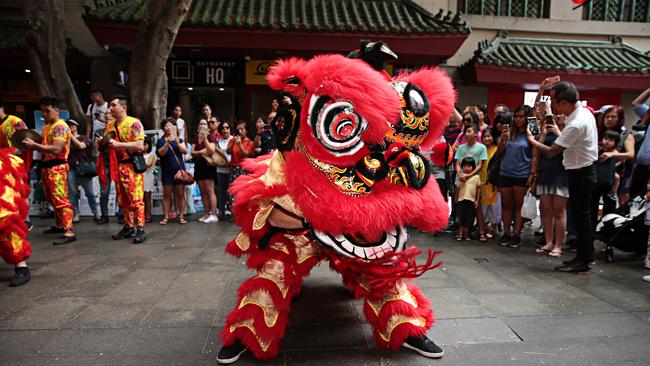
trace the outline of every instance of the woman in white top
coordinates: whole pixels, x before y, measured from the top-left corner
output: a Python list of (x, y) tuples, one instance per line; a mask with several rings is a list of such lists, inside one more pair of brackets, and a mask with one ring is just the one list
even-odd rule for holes
[[(228, 166), (216, 167), (217, 185), (217, 197), (218, 215), (220, 219), (230, 214), (229, 207), (230, 209), (230, 198), (228, 194), (230, 169)], [(222, 150), (228, 163), (231, 159), (231, 154), (227, 153), (227, 148), (229, 143), (232, 138), (231, 132), (231, 128), (228, 122), (221, 122), (218, 126), (217, 130), (220, 136), (217, 140), (217, 147)]]

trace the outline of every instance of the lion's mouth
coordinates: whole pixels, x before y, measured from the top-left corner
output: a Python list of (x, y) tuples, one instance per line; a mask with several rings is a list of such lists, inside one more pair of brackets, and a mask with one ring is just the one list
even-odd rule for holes
[(382, 258), (385, 254), (393, 252), (398, 252), (404, 249), (404, 246), (408, 238), (408, 233), (405, 227), (396, 227), (396, 228), (384, 233), (380, 240), (375, 242), (369, 242), (366, 240), (355, 238), (354, 236), (343, 234), (334, 236), (328, 233), (312, 230), (314, 238), (318, 243), (334, 250), (347, 257), (359, 258), (365, 260), (372, 260)]

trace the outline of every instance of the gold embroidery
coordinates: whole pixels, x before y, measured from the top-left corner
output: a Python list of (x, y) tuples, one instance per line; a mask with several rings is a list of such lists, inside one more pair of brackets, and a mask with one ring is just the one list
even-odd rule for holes
[(391, 316), (389, 320), (385, 332), (378, 331), (379, 334), (384, 341), (389, 342), (391, 337), (392, 333), (396, 327), (402, 324), (409, 323), (415, 326), (422, 327), (426, 325), (425, 319), (421, 317), (414, 318), (399, 314), (394, 314), (396, 315)]
[(236, 238), (235, 241), (237, 245), (242, 251), (246, 251), (249, 249), (250, 245), (250, 239), (246, 233), (242, 232), (240, 232)]
[(285, 181), (283, 169), (284, 165), (284, 159), (281, 153), (276, 150), (270, 158), (259, 163), (264, 164), (269, 166), (266, 172), (261, 176), (258, 179), (263, 182), (266, 186), (279, 185), (283, 185)]
[(257, 290), (244, 296), (244, 298), (242, 299), (238, 308), (241, 309), (245, 306), (249, 304), (255, 305), (261, 308), (264, 314), (264, 319), (266, 326), (270, 328), (275, 326), (279, 315), (274, 304), (270, 294), (264, 290)]
[(256, 215), (253, 222), (253, 230), (259, 230), (263, 228), (274, 206), (270, 201), (266, 200), (260, 202), (260, 209)]
[(321, 246), (312, 245), (311, 243), (305, 235), (300, 235), (296, 236), (289, 234), (284, 235), (294, 243), (297, 259), (297, 263), (301, 264), (311, 257), (316, 257), (321, 255)]
[(285, 284), (284, 279), (284, 265), (281, 261), (273, 259), (269, 259), (263, 266), (259, 272), (257, 277), (266, 279), (276, 284), (276, 285), (282, 294), (283, 298), (287, 298), (286, 297), (288, 290)]
[(254, 328), (253, 319), (247, 319), (234, 324), (229, 328), (230, 332), (232, 333), (238, 328), (244, 327), (250, 330), (255, 337), (259, 344), (263, 352), (267, 351), (269, 347), (271, 342), (265, 341), (260, 338), (256, 333)]
[(283, 252), (288, 255), (289, 253), (289, 251), (285, 244), (279, 242), (275, 242), (269, 245), (270, 248), (276, 250)]
[(303, 215), (301, 211), (291, 197), (287, 194), (282, 196), (276, 197), (273, 198), (273, 202), (275, 203), (284, 209), (292, 213), (297, 216), (302, 217), (303, 217)]
[(380, 312), (382, 307), (389, 302), (398, 300), (403, 301), (416, 308), (419, 306), (416, 299), (408, 290), (405, 284), (403, 283), (398, 284), (396, 290), (399, 292), (396, 294), (391, 294), (389, 293), (385, 294), (383, 298), (375, 301), (368, 299), (366, 301), (377, 317)]

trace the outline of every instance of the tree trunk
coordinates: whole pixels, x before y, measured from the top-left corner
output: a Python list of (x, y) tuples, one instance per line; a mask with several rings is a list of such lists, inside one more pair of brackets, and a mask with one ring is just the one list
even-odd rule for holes
[(63, 108), (67, 108), (70, 112), (71, 117), (85, 126), (86, 117), (66, 69), (66, 46), (64, 8), (64, 0), (44, 0), (40, 1), (22, 0), (22, 7), (27, 27), (26, 36), (28, 53), (37, 89), (40, 96), (51, 96), (60, 99)]
[(140, 119), (147, 129), (156, 128), (164, 116), (165, 118), (168, 91), (166, 69), (166, 64), (180, 27), (185, 18), (191, 4), (192, 0), (158, 0), (148, 2), (142, 22), (139, 27), (131, 58), (128, 84), (132, 109), (131, 114)]

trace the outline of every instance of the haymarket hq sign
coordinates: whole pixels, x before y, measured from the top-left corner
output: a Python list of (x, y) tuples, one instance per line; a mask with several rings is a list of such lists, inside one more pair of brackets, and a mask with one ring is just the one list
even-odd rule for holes
[(243, 84), (243, 63), (237, 61), (219, 60), (171, 60), (168, 69), (170, 83), (174, 85), (185, 86), (225, 87), (236, 87)]

